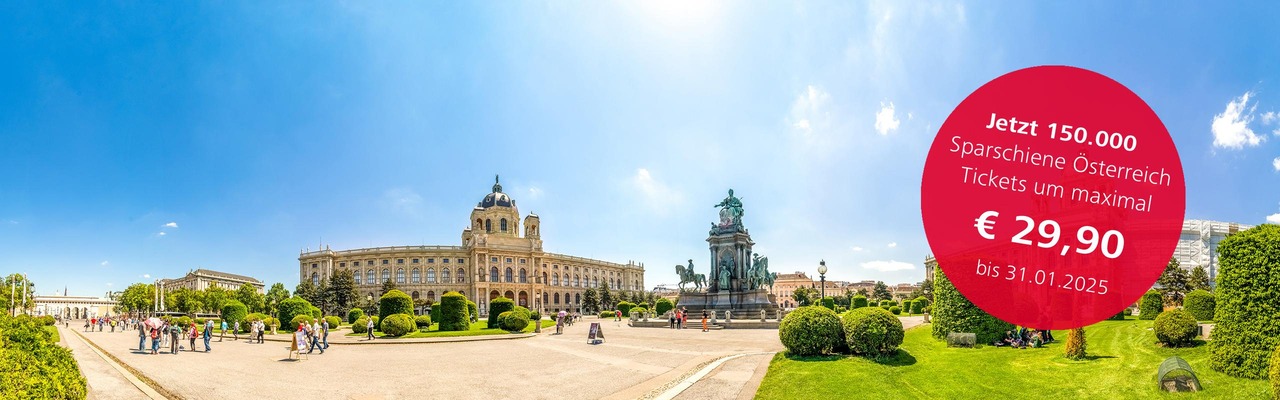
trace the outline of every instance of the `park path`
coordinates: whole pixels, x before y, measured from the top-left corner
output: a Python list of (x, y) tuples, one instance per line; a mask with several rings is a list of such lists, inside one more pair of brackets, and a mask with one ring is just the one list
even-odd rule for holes
[[(71, 350), (87, 383), (88, 399), (106, 400), (123, 399), (164, 399), (148, 387), (146, 392), (137, 385), (146, 386), (126, 370), (94, 349), (86, 342), (81, 333), (70, 328), (58, 327), (59, 334), (62, 344)], [(117, 333), (113, 335), (127, 335), (134, 338), (136, 343), (136, 334), (132, 334), (127, 333)]]

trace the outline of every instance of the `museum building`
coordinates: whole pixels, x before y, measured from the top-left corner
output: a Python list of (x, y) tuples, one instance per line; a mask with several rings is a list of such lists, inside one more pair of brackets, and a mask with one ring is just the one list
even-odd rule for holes
[(521, 224), (516, 202), (504, 193), (496, 177), (492, 190), (471, 211), (468, 227), (460, 233), (460, 246), (438, 245), (378, 247), (336, 251), (326, 248), (319, 251), (303, 252), (299, 257), (299, 278), (317, 285), (339, 271), (352, 270), (357, 291), (361, 297), (379, 298), (382, 283), (389, 280), (416, 300), (438, 301), (445, 292), (458, 291), (477, 303), (482, 314), (486, 312), (488, 301), (498, 297), (512, 298), (518, 305), (546, 312), (581, 311), (583, 291), (607, 283), (610, 290), (641, 291), (644, 287), (644, 264), (632, 261), (622, 264), (543, 251), (539, 216), (529, 213)]

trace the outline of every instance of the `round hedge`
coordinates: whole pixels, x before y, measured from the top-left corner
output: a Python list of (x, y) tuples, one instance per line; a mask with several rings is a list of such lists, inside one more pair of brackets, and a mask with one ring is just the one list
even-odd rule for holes
[(388, 336), (398, 337), (407, 334), (416, 330), (414, 317), (408, 314), (392, 314), (383, 319), (380, 325), (379, 330)]
[(349, 324), (353, 324), (359, 319), (365, 315), (363, 310), (359, 308), (352, 308), (347, 314), (347, 321)]
[(1264, 224), (1228, 236), (1219, 243), (1219, 264), (1216, 289), (1215, 327), (1212, 333), (1210, 367), (1231, 376), (1258, 379), (1266, 377), (1270, 355), (1280, 343), (1280, 288), (1280, 225)]
[[(258, 321), (265, 321), (270, 317), (262, 313), (249, 313), (245, 318), (241, 325), (241, 332), (246, 333), (250, 332), (252, 327), (252, 323)], [(267, 323), (267, 327), (269, 330), (270, 325)]]
[(603, 319), (608, 318), (615, 318), (616, 316), (616, 312), (614, 311), (601, 311), (599, 315), (599, 318)]
[(420, 330), (428, 330), (432, 323), (432, 317), (429, 315), (421, 315), (414, 318), (415, 326)]
[(526, 328), (530, 322), (528, 310), (521, 307), (519, 307), (511, 311), (507, 311), (500, 314), (498, 319), (499, 323), (498, 327), (503, 330), (514, 332), (519, 332)]
[(887, 310), (893, 315), (900, 315), (902, 310), (902, 308), (898, 306), (892, 306)]
[(235, 300), (227, 300), (224, 304), (221, 310), (221, 319), (227, 322), (232, 328), (236, 322), (243, 322), (248, 313), (248, 309), (242, 302)]
[(1182, 309), (1173, 309), (1161, 313), (1154, 321), (1153, 329), (1158, 341), (1167, 346), (1172, 347), (1179, 347), (1191, 344), (1197, 333), (1197, 324), (1194, 316)]
[(855, 354), (868, 355), (881, 355), (895, 352), (904, 339), (904, 329), (900, 320), (892, 314), (892, 309), (888, 311), (874, 307), (859, 308), (845, 313), (841, 321), (848, 349)]
[(949, 333), (975, 333), (977, 343), (992, 343), (1003, 336), (1004, 332), (1014, 329), (1013, 325), (994, 317), (977, 307), (955, 289), (940, 268), (935, 270), (934, 289), (934, 302), (930, 305), (932, 316), (932, 336), (940, 340), (945, 340)]
[(1184, 309), (1199, 321), (1213, 321), (1216, 304), (1214, 295), (1206, 290), (1198, 289), (1187, 294), (1184, 299)]
[(441, 296), (441, 306), (440, 319), (436, 321), (439, 325), (437, 330), (444, 331), (465, 331), (470, 329), (470, 324), (473, 319), (469, 315), (468, 311), (472, 303), (459, 293), (450, 291)]
[(858, 295), (853, 297), (851, 301), (851, 308), (860, 308), (868, 306), (868, 299), (864, 296)]
[(781, 341), (791, 355), (800, 356), (820, 355), (830, 353), (843, 346), (846, 341), (840, 318), (834, 311), (820, 306), (804, 306), (786, 314), (779, 326), (779, 336)]
[[(294, 296), (282, 301), (278, 306), (278, 310), (279, 320), (284, 321), (293, 321), (296, 316), (301, 315), (311, 316), (309, 310), (312, 306), (308, 301), (298, 296)], [(280, 327), (291, 332), (297, 327), (296, 323), (289, 326)]]
[(369, 317), (373, 320), (375, 327), (376, 330), (379, 325), (380, 321), (380, 317), (375, 315), (376, 316), (371, 316)]
[(441, 321), (443, 309), (441, 305), (441, 302), (437, 301), (437, 302), (432, 303), (430, 308), (429, 315), (432, 321)]
[(335, 329), (340, 325), (341, 321), (340, 317), (334, 316), (325, 316), (324, 321), (328, 322), (330, 330)]
[(616, 304), (616, 310), (621, 311), (624, 316), (630, 316), (629, 310), (635, 306), (635, 305), (627, 301), (623, 301)]
[(925, 312), (925, 308), (929, 305), (928, 299), (922, 296), (914, 300), (911, 310), (911, 314), (920, 314)]
[(634, 317), (632, 318), (642, 319), (646, 313), (648, 313), (647, 309), (643, 307), (633, 307), (628, 311), (630, 312), (629, 316)]
[(292, 318), (289, 325), (287, 329), (292, 330), (296, 330), (299, 325), (304, 322), (308, 325), (314, 324), (315, 320), (311, 315), (302, 314), (304, 315), (297, 315)]
[(530, 310), (529, 309), (530, 321), (539, 321), (543, 318), (539, 311), (535, 310)]
[(1139, 301), (1139, 320), (1154, 320), (1163, 310), (1163, 297), (1159, 292), (1152, 290), (1144, 294)]
[(510, 299), (505, 297), (499, 297), (492, 300), (489, 305), (487, 327), (492, 328), (499, 326), (498, 316), (504, 312), (514, 310), (515, 306), (514, 302)]
[(407, 294), (397, 289), (393, 289), (382, 296), (379, 301), (379, 320), (385, 320), (389, 315), (400, 314), (414, 315), (414, 308), (413, 299)]
[(351, 326), (353, 333), (363, 334), (368, 332), (367, 324), (369, 320), (369, 316), (361, 316), (354, 321)]
[(469, 321), (473, 323), (478, 321), (478, 306), (475, 302), (470, 300), (466, 300), (466, 309), (469, 316)]
[(276, 318), (272, 317), (268, 317), (263, 320), (267, 328), (270, 329), (273, 327), (279, 328), (280, 324), (280, 320)]
[(308, 309), (310, 314), (314, 319), (318, 319), (322, 318), (323, 315), (322, 310), (321, 311), (318, 307), (312, 306)]
[(184, 329), (192, 324), (193, 320), (189, 317), (185, 316), (182, 316), (174, 320), (173, 324), (180, 327)]
[(665, 315), (666, 313), (674, 308), (674, 304), (670, 300), (666, 298), (661, 298), (656, 301), (655, 306), (655, 312), (659, 315)]

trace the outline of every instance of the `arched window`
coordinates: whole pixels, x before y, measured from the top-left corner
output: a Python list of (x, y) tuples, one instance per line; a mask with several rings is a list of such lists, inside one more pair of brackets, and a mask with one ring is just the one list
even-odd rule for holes
[(426, 282), (429, 283), (437, 283), (436, 276), (436, 271), (432, 268), (428, 268), (426, 272)]
[(457, 283), (465, 283), (465, 274), (464, 269), (460, 268), (457, 269), (456, 277)]
[(552, 275), (552, 279), (551, 284), (557, 286), (560, 284), (560, 277), (558, 273), (553, 273)]
[(385, 268), (382, 270), (381, 277), (383, 282), (389, 281), (391, 277), (390, 274), (390, 270)]
[(444, 283), (449, 283), (451, 282), (450, 271), (448, 268), (442, 268), (441, 273), (441, 282)]
[(546, 304), (548, 304), (549, 297), (547, 293), (543, 291), (542, 296), (542, 305), (545, 307)]
[(418, 291), (413, 291), (411, 294), (411, 298), (415, 300), (417, 300), (418, 299), (420, 295)]
[(528, 296), (527, 292), (521, 290), (518, 294), (518, 299), (517, 304), (522, 307), (528, 307)]
[(508, 267), (505, 271), (505, 282), (509, 282), (507, 283), (513, 282), (513, 272), (512, 268)]
[(500, 230), (505, 233), (508, 229), (507, 219), (503, 218), (501, 219), (500, 220)]
[(493, 282), (499, 282), (499, 272), (497, 267), (491, 267), (490, 272), (490, 281)]
[(403, 268), (398, 268), (396, 272), (396, 283), (401, 284), (407, 283), (405, 281), (405, 272)]
[(559, 304), (560, 302), (560, 295), (559, 293), (555, 293), (553, 297), (554, 304)]
[(355, 271), (353, 274), (354, 284), (358, 285), (362, 284), (362, 280), (363, 274), (360, 273), (360, 271)]
[(489, 300), (491, 301), (499, 297), (501, 297), (501, 294), (496, 290), (491, 290)]
[(486, 233), (490, 233), (492, 231), (491, 229), (492, 227), (491, 220), (487, 219), (485, 221), (485, 229)]
[(519, 271), (519, 282), (522, 283), (528, 283), (527, 280), (527, 273), (526, 269), (522, 268)]
[(581, 304), (581, 295), (582, 294), (578, 293), (574, 295), (575, 300), (574, 303), (575, 304)]
[(562, 285), (565, 286), (570, 286), (570, 281), (569, 283), (570, 278), (568, 273), (567, 273), (562, 276), (561, 281)]
[(579, 275), (574, 275), (574, 281), (573, 279), (574, 287), (581, 287), (581, 280)]
[(319, 277), (318, 273), (314, 272), (311, 274), (311, 278), (312, 284), (318, 286), (319, 284)]
[(598, 287), (599, 285), (599, 278), (597, 277), (593, 277), (591, 287)]
[(540, 283), (546, 284), (548, 281), (548, 274), (545, 272), (543, 272), (542, 275), (542, 282)]
[(427, 300), (430, 301), (434, 303), (436, 301), (436, 297), (434, 291), (429, 291), (427, 295)]
[(421, 273), (419, 269), (418, 268), (414, 268), (411, 272), (411, 283), (416, 284), (420, 283), (421, 281)]
[(504, 296), (509, 299), (515, 300), (515, 293), (509, 290), (505, 292)]
[(377, 282), (376, 283), (375, 271), (371, 269), (370, 269), (366, 271), (366, 284), (376, 284)]

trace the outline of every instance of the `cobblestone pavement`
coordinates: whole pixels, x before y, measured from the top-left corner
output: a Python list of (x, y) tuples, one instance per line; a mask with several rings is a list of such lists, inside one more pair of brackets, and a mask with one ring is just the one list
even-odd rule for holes
[[(666, 386), (711, 360), (728, 355), (782, 350), (776, 330), (724, 330), (705, 332), (695, 329), (631, 328), (620, 322), (587, 318), (556, 336), (550, 328), (541, 335), (523, 339), (446, 343), (412, 343), (399, 345), (333, 346), (323, 355), (318, 352), (301, 361), (290, 361), (286, 343), (269, 341), (263, 344), (229, 340), (212, 343), (212, 352), (182, 352), (177, 355), (149, 355), (136, 351), (137, 334), (85, 333), (90, 340), (168, 390), (190, 399), (211, 399), (298, 396), (321, 398), (379, 399), (426, 397), (434, 398), (549, 399), (641, 398)], [(767, 363), (749, 363), (754, 357), (739, 357), (750, 359), (724, 366), (715, 375), (736, 380)], [(603, 344), (589, 344), (586, 337), (590, 322), (601, 322), (606, 340)]]

